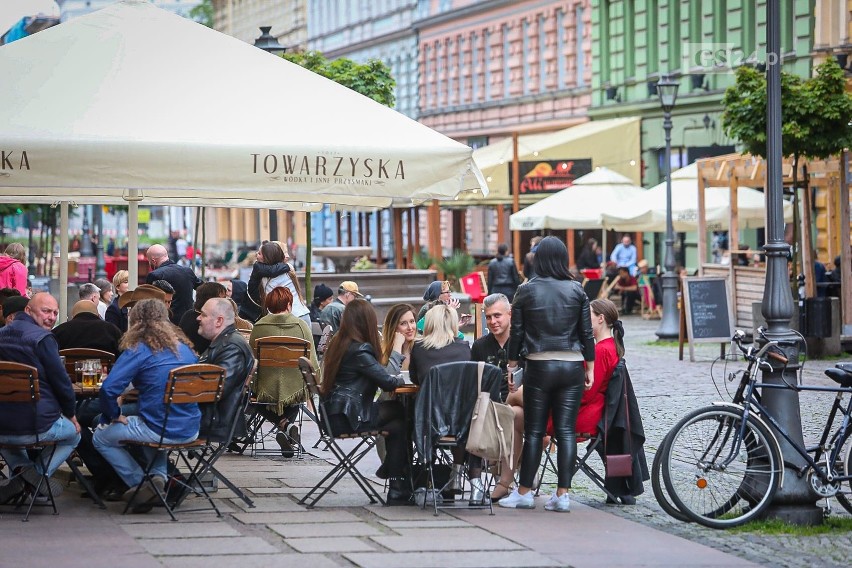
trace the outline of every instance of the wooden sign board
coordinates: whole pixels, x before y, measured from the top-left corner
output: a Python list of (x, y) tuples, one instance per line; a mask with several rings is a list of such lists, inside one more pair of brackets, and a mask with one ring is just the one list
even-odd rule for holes
[(732, 310), (729, 304), (729, 286), (726, 278), (714, 277), (693, 277), (684, 279), (683, 284), (684, 316), (690, 353), (690, 361), (694, 361), (694, 343), (718, 343), (725, 344), (730, 341), (734, 331), (733, 324), (734, 320)]

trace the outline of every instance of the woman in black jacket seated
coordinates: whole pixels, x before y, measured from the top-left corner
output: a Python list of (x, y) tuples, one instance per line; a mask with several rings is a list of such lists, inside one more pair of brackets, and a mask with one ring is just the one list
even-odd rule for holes
[(335, 435), (382, 429), (390, 434), (386, 438), (386, 455), (383, 465), (390, 479), (387, 500), (389, 505), (410, 503), (411, 494), (410, 483), (407, 477), (407, 441), (402, 405), (397, 401), (386, 401), (374, 402), (377, 389), (390, 391), (404, 384), (403, 378), (389, 375), (378, 359), (381, 349), (376, 313), (370, 303), (362, 299), (355, 299), (348, 304), (343, 312), (339, 329), (331, 341), (326, 351), (321, 392), (332, 430)]

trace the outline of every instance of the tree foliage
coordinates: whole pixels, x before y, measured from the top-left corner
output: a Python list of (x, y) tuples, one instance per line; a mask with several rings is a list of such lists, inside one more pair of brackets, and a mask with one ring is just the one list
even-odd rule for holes
[(190, 18), (199, 23), (209, 28), (213, 28), (214, 16), (214, 8), (211, 0), (203, 0), (191, 9), (189, 13)]
[[(832, 57), (816, 67), (816, 76), (805, 80), (795, 75), (781, 72), (782, 123), (782, 152), (788, 156), (825, 159), (852, 145), (852, 96), (845, 92), (845, 80), (843, 71)], [(736, 83), (727, 89), (723, 98), (722, 126), (727, 136), (739, 141), (747, 152), (763, 157), (767, 155), (766, 122), (767, 88), (765, 76), (753, 67), (742, 66), (736, 70)]]
[(386, 106), (393, 107), (395, 103), (394, 87), (396, 83), (392, 76), (389, 68), (381, 61), (372, 59), (363, 64), (344, 58), (330, 60), (326, 58), (318, 51), (285, 53), (283, 57), (289, 61), (345, 86)]

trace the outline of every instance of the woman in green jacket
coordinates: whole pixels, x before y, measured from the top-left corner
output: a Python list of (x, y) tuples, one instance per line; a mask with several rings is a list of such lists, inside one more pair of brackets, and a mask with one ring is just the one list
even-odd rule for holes
[[(298, 368), (266, 368), (259, 366), (254, 391), (257, 401), (262, 404), (259, 411), (264, 418), (277, 425), (279, 430), (276, 438), (284, 457), (292, 457), (300, 442), (299, 428), (295, 423), (299, 410), (299, 404), (306, 400), (306, 391), (302, 377)], [(309, 345), (311, 361), (315, 369), (319, 368), (311, 331), (305, 322), (291, 313), (293, 295), (287, 288), (277, 287), (267, 294), (265, 304), (270, 313), (260, 319), (255, 323), (250, 336), (250, 344), (254, 347), (258, 339), (266, 337), (291, 337), (306, 340)]]

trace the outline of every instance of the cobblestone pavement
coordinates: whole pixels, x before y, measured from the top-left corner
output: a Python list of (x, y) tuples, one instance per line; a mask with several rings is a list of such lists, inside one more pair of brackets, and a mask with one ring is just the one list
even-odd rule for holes
[[(656, 345), (655, 331), (660, 321), (649, 321), (636, 317), (628, 317), (624, 320), (626, 357), (640, 406), (647, 440), (645, 447), (649, 468), (661, 439), (687, 411), (719, 400), (730, 400), (721, 379), (725, 374), (720, 363), (712, 364), (720, 350), (718, 345), (699, 345), (696, 350), (696, 362), (689, 362), (688, 347), (685, 348), (684, 361), (678, 361), (678, 347), (672, 344)], [(645, 492), (633, 507), (604, 505), (600, 490), (581, 474), (574, 479), (577, 500), (610, 513), (725, 551), (764, 565), (797, 567), (803, 565), (826, 566), (848, 566), (852, 553), (852, 535), (819, 536), (807, 537), (787, 535), (768, 536), (744, 532), (718, 531), (678, 521), (666, 514), (656, 502), (649, 481)], [(831, 403), (830, 394), (801, 393), (802, 418), (806, 441), (821, 434), (822, 423)], [(809, 384), (834, 384), (822, 374), (824, 369), (833, 366), (837, 361), (807, 361), (803, 373), (803, 382)], [(835, 501), (832, 505), (832, 515), (849, 516)], [(724, 396), (720, 397), (711, 378), (711, 365), (715, 379)], [(601, 471), (603, 466), (598, 462), (595, 468)], [(727, 388), (732, 392), (733, 388), (729, 382)]]

